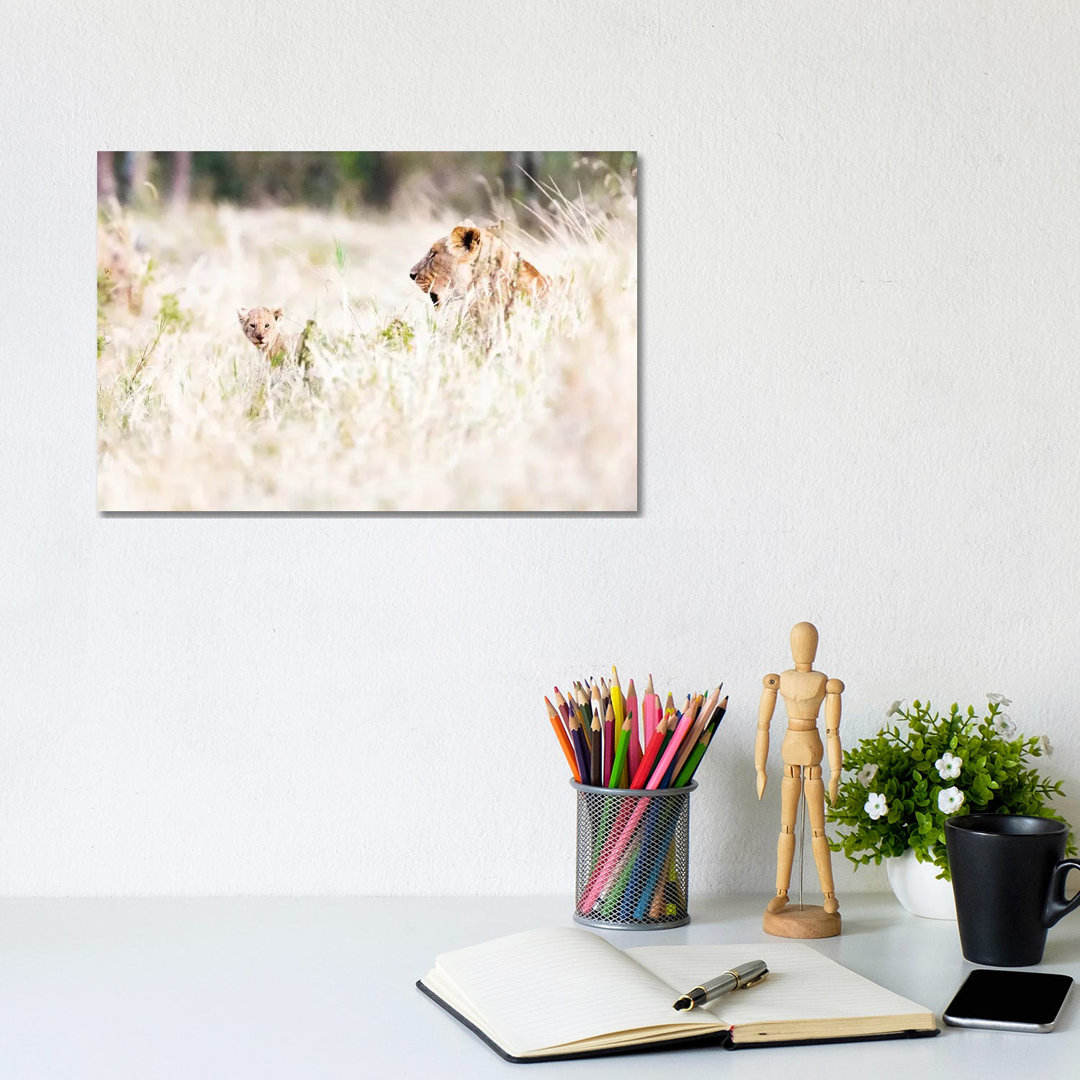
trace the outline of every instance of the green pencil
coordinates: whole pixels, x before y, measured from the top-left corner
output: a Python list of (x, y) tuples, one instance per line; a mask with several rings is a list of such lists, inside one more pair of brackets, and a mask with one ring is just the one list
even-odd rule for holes
[(692, 779), (726, 711), (729, 697), (725, 697), (717, 706), (709, 720), (700, 740), (685, 763), (674, 786), (679, 787), (684, 786)]
[(709, 744), (711, 732), (705, 731), (684, 764), (672, 787), (684, 787), (692, 777)]
[(609, 782), (609, 788), (619, 788), (622, 781), (622, 775), (627, 763), (631, 732), (631, 718), (628, 713), (622, 724), (617, 742), (616, 749)]

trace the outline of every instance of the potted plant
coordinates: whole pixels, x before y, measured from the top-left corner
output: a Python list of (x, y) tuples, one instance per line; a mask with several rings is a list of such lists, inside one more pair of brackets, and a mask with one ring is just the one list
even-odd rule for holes
[[(973, 705), (962, 711), (956, 703), (943, 718), (929, 704), (914, 700), (909, 708), (895, 701), (886, 716), (896, 719), (872, 738), (864, 739), (844, 754), (842, 779), (836, 803), (829, 807), (828, 818), (839, 826), (831, 847), (858, 866), (885, 860), (890, 882), (901, 903), (916, 915), (955, 919), (944, 833), (946, 818), (972, 812), (1033, 815), (1065, 820), (1047, 807), (1047, 800), (1063, 794), (1061, 782), (1045, 781), (1028, 762), (1052, 751), (1047, 738), (1020, 736), (1009, 715), (1001, 710), (1012, 702), (996, 694), (990, 694), (985, 715), (979, 718)], [(1077, 848), (1070, 832), (1068, 850), (1074, 854)]]

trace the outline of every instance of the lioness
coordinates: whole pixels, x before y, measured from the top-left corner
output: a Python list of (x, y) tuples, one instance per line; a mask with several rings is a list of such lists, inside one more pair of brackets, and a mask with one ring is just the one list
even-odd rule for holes
[(505, 306), (516, 295), (542, 295), (548, 287), (547, 279), (531, 264), (510, 248), (491, 228), (478, 226), (467, 219), (435, 242), (428, 252), (410, 271), (410, 277), (437, 307), (450, 299), (460, 299), (470, 294), (475, 298), (492, 299)]

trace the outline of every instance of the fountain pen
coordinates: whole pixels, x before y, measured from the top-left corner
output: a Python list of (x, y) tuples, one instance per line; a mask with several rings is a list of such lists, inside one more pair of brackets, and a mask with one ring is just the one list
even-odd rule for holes
[(758, 983), (768, 975), (768, 969), (764, 961), (756, 960), (733, 968), (725, 972), (720, 976), (695, 987), (676, 1001), (673, 1006), (676, 1010), (685, 1011), (704, 1004), (731, 991), (747, 988)]

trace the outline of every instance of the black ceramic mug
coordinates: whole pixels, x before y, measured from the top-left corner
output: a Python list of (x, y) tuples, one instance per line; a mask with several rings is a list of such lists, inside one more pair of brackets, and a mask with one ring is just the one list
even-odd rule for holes
[(973, 963), (997, 966), (1026, 966), (1041, 962), (1048, 928), (1080, 904), (1080, 893), (1067, 901), (1064, 886), (1070, 869), (1080, 869), (1080, 860), (1064, 859), (1068, 827), (1055, 819), (1015, 815), (974, 814), (946, 820), (946, 842), (963, 956)]

